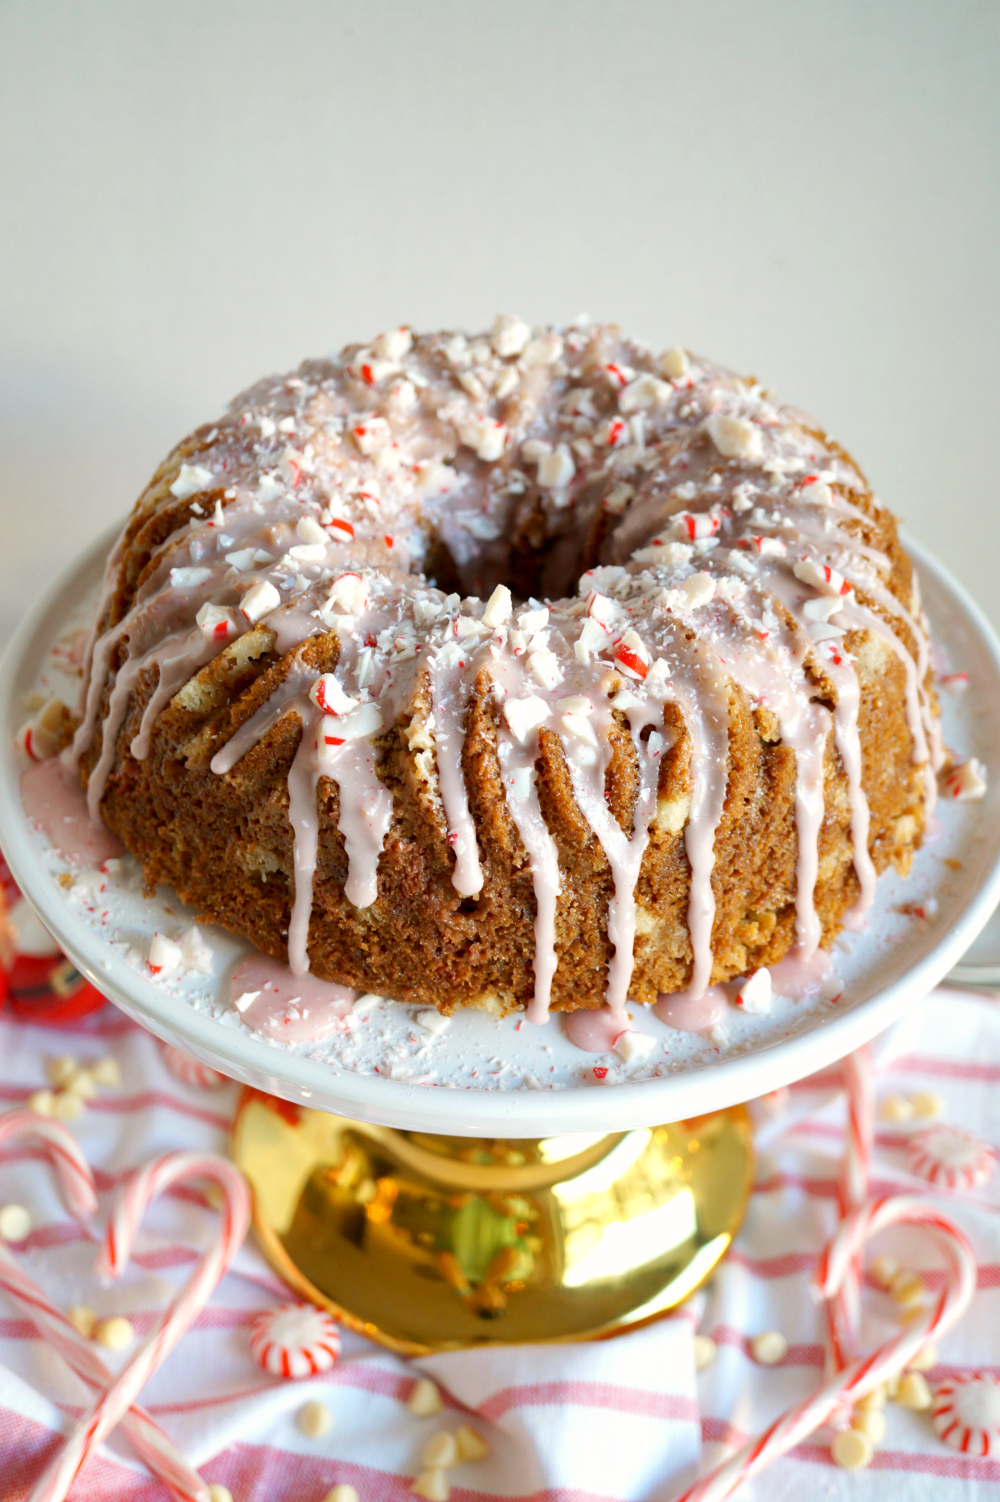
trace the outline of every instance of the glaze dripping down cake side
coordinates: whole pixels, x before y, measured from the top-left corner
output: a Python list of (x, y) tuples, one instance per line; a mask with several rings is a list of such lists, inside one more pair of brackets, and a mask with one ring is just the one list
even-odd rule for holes
[(918, 585), (895, 528), (850, 457), (803, 414), (779, 405), (761, 386), (675, 348), (658, 358), (608, 325), (535, 330), (506, 316), (486, 335), (392, 333), (244, 392), (221, 420), (184, 440), (153, 476), (109, 559), (70, 760), (77, 764), (92, 808), (142, 863), (148, 888), (169, 882), (185, 902), (295, 969), (411, 1003), (547, 1013), (687, 993), (830, 943), (843, 925), (861, 921), (883, 868), (906, 870), (932, 804), (941, 752)]

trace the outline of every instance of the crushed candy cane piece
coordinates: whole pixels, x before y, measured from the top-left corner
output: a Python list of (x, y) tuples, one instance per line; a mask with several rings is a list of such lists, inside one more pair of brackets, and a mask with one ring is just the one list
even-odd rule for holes
[(718, 451), (725, 457), (753, 461), (762, 457), (763, 451), (761, 430), (745, 419), (717, 414), (706, 418), (704, 426)]
[(261, 580), (252, 585), (248, 591), (244, 594), (240, 603), (240, 611), (250, 624), (255, 624), (279, 606), (281, 602), (280, 596), (274, 585), (266, 580)]
[(690, 366), (690, 360), (685, 350), (678, 346), (672, 346), (660, 356), (659, 367), (662, 373), (672, 380), (682, 379), (688, 373)]
[(735, 1004), (740, 1005), (746, 1013), (753, 1015), (766, 1015), (770, 1012), (773, 992), (770, 971), (765, 967), (761, 967), (751, 973), (741, 984), (735, 998)]
[(168, 974), (178, 969), (181, 965), (183, 957), (180, 946), (172, 940), (156, 931), (151, 940), (148, 957), (149, 968), (154, 975)]
[(627, 1029), (621, 1033), (615, 1038), (613, 1046), (616, 1053), (627, 1063), (647, 1058), (656, 1049), (656, 1039), (649, 1034)]
[(179, 500), (184, 500), (193, 495), (212, 488), (215, 482), (212, 471), (205, 466), (182, 464), (177, 476), (169, 488), (171, 493)]
[(971, 758), (952, 769), (943, 779), (943, 789), (945, 796), (959, 802), (977, 801), (983, 798), (987, 790), (986, 770), (984, 764), (976, 758)]

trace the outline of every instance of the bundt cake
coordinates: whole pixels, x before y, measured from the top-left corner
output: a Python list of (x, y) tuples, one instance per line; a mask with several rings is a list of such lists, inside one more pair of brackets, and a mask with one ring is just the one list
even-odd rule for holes
[(802, 413), (779, 405), (760, 385), (674, 347), (658, 358), (608, 325), (536, 329), (505, 315), (482, 337), (398, 329), (245, 391), (222, 418), (184, 439), (154, 475), (111, 553), (87, 659), (82, 707), (67, 761), (78, 768), (91, 808), (141, 862), (148, 889), (167, 882), (201, 913), (301, 972), (424, 1006), (526, 1009), (528, 1017), (687, 993), (829, 944), (871, 905), (877, 871), (907, 867), (934, 799), (941, 750), (917, 580), (888, 513), (847, 453)]

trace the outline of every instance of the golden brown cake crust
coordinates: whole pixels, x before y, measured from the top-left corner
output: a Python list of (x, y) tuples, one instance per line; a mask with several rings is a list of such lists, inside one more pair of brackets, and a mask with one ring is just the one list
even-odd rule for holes
[[(342, 786), (318, 773), (318, 838), (308, 935), (309, 966), (318, 976), (410, 1003), (506, 1011), (527, 1006), (535, 992), (537, 892), (533, 864), (512, 813), (497, 744), (509, 734), (494, 664), (486, 656), (465, 688), (460, 764), (482, 872), (481, 889), (462, 894), (435, 770), (433, 673), (418, 649), (406, 695), (373, 739), (379, 784), (391, 795), (391, 811), (377, 863), (377, 896), (363, 907), (345, 896), (350, 861), (340, 829)], [(138, 668), (108, 757), (106, 744), (114, 685), (135, 660), (138, 631), (122, 634), (95, 670), (91, 737), (77, 737), (85, 786), (103, 758), (100, 816), (142, 864), (147, 887), (172, 884), (183, 901), (276, 958), (285, 959), (296, 882), (288, 781), (307, 726), (291, 708), (226, 771), (211, 770), (211, 760), (294, 673), (336, 674), (344, 668), (343, 628), (316, 618), (316, 634), (283, 650), (267, 617), (221, 640), (183, 679), (154, 718), (145, 755), (135, 755), (144, 715), (163, 672), (160, 661)], [(928, 781), (913, 731), (912, 667), (871, 623), (882, 621), (913, 663), (922, 664), (918, 598), (893, 516), (875, 501), (849, 455), (795, 415), (770, 407), (813, 459), (835, 508), (842, 573), (845, 535), (865, 549), (852, 560), (854, 620), (843, 616), (837, 666), (805, 637), (796, 669), (815, 705), (832, 715), (821, 743), (822, 814), (816, 836), (815, 911), (826, 948), (860, 893), (849, 782), (832, 717), (845, 690), (838, 672), (853, 661), (859, 694), (856, 722), (863, 793), (870, 819), (867, 847), (875, 870), (906, 869), (923, 831)], [(679, 418), (690, 482), (633, 461), (633, 494), (621, 512), (606, 504), (623, 473), (612, 464), (577, 465), (574, 530), (530, 483), (505, 516), (506, 558), (444, 556), (440, 522), (434, 537), (439, 580), (448, 564), (460, 589), (504, 577), (525, 597), (547, 576), (565, 594), (577, 574), (596, 567), (598, 582), (617, 589), (641, 638), (646, 618), (627, 591), (656, 568), (630, 562), (673, 517), (705, 513), (740, 482), (761, 478), (758, 453), (726, 454), (708, 424), (706, 393), (758, 391), (703, 363), (697, 371), (697, 423)], [(724, 802), (713, 834), (711, 979), (718, 982), (776, 962), (796, 943), (800, 854), (797, 758), (767, 700), (729, 676)], [(552, 721), (539, 725), (533, 756), (538, 805), (559, 857), (552, 1008), (595, 1008), (605, 1001), (614, 946), (608, 932), (615, 882), (609, 857), (576, 796), (566, 737)], [(635, 886), (633, 999), (645, 1003), (692, 981), (690, 807), (696, 781), (690, 716), (668, 695), (652, 727), (664, 742), (656, 779), (657, 805)], [(181, 497), (171, 492), (183, 470), (239, 453), (241, 416), (284, 409), (288, 396), (257, 392), (237, 402), (225, 422), (187, 438), (162, 465), (129, 520), (110, 571), (97, 637), (125, 623), (218, 504), (223, 520), (235, 500), (228, 472)], [(600, 691), (611, 705), (603, 783), (607, 807), (625, 836), (633, 834), (641, 788), (642, 743), (613, 699), (634, 686), (623, 655), (604, 661)], [(703, 641), (684, 599), (666, 608), (673, 641)], [(787, 595), (771, 603), (781, 633), (802, 637), (801, 603)], [(303, 367), (315, 407), (326, 386), (341, 391), (344, 379), (327, 367)], [(786, 469), (776, 495), (756, 492), (757, 509), (791, 512)], [(593, 384), (593, 344), (613, 337), (601, 330), (572, 368)], [(355, 538), (359, 559), (386, 575), (387, 562)], [(925, 730), (934, 711), (925, 664), (920, 691)], [(721, 579), (718, 548), (704, 553), (702, 574)], [(471, 464), (511, 473), (514, 462), (472, 458)], [(665, 402), (677, 403), (678, 377), (663, 376)], [(795, 537), (794, 552), (818, 556), (813, 538)], [(301, 449), (301, 387), (293, 397)], [(507, 435), (526, 429), (504, 410)], [(722, 531), (741, 520), (729, 507)], [(630, 345), (631, 373), (644, 368)], [(660, 440), (674, 453), (675, 429)]]

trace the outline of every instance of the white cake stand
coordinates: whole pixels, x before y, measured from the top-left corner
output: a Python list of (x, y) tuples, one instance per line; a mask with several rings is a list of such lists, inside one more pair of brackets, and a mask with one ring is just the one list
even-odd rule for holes
[[(735, 1018), (715, 1041), (675, 1032), (633, 1007), (636, 1026), (657, 1036), (655, 1053), (639, 1067), (582, 1053), (567, 1041), (556, 1018), (544, 1029), (474, 1013), (457, 1016), (442, 1035), (423, 1034), (411, 1009), (386, 1000), (369, 1009), (363, 1025), (319, 1047), (284, 1048), (248, 1032), (228, 1002), (227, 976), (248, 947), (212, 928), (213, 974), (157, 984), (144, 962), (153, 931), (178, 932), (192, 920), (169, 889), (147, 900), (127, 875), (108, 897), (105, 917), (87, 911), (58, 878), (66, 868), (21, 808), (16, 738), (32, 690), (74, 695), (53, 666), (52, 645), (85, 624), (111, 540), (106, 535), (43, 596), (22, 623), (0, 664), (0, 844), (24, 896), (76, 966), (123, 1011), (162, 1038), (272, 1100), (247, 1095), (237, 1126), (234, 1151), (253, 1181), (264, 1249), (291, 1283), (368, 1333), (408, 1352), (493, 1339), (551, 1339), (610, 1332), (663, 1313), (702, 1281), (723, 1253), (742, 1216), (753, 1164), (743, 1103), (829, 1066), (880, 1033), (947, 975), (989, 919), (1000, 894), (1000, 645), (980, 609), (942, 567), (911, 542), (934, 635), (952, 670), (969, 673), (966, 693), (941, 693), (945, 741), (963, 758), (974, 755), (986, 764), (990, 786), (982, 803), (942, 805), (937, 834), (917, 855), (909, 878), (883, 876), (867, 930), (840, 941), (834, 955), (843, 993), (837, 1002), (784, 1002), (767, 1018)], [(533, 1207), (534, 1229), (497, 1209), (508, 1201)], [(368, 1256), (358, 1253), (357, 1216), (368, 1225)], [(664, 1222), (650, 1251), (651, 1214)]]

